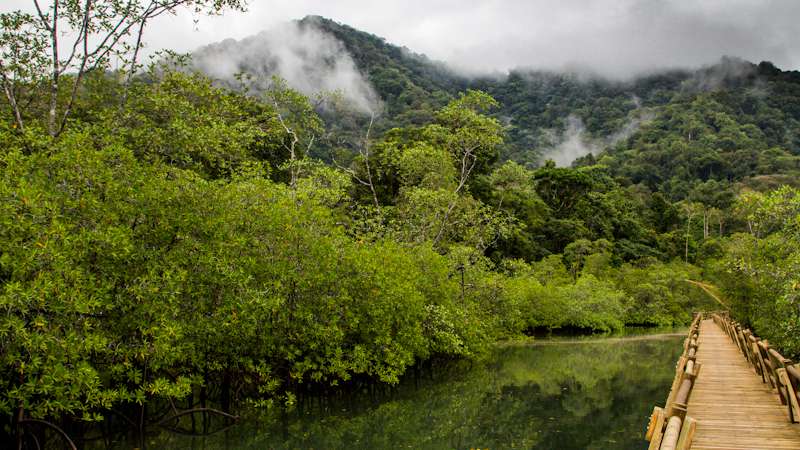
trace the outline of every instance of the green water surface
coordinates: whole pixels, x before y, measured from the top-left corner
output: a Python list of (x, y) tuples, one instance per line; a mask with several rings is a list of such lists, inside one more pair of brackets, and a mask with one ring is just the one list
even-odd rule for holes
[[(408, 375), (396, 388), (377, 390), (368, 387), (344, 394), (309, 397), (288, 413), (252, 411), (235, 426), (210, 436), (195, 437), (151, 429), (145, 439), (146, 448), (193, 449), (468, 449), (645, 449), (643, 435), (652, 407), (665, 401), (674, 373), (674, 366), (682, 348), (681, 333), (644, 334), (630, 332), (627, 336), (545, 339), (498, 346), (484, 363), (444, 364), (444, 368), (420, 370)], [(130, 449), (137, 446), (127, 439), (111, 443), (111, 448)]]

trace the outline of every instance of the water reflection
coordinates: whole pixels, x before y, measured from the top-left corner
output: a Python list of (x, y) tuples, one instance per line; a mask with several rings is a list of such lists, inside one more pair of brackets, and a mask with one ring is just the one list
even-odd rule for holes
[[(681, 334), (625, 337), (539, 340), (535, 343), (518, 343), (498, 347), (484, 364), (450, 366), (445, 369), (411, 374), (396, 388), (382, 393), (367, 389), (335, 398), (308, 398), (294, 410), (285, 414), (261, 413), (222, 433), (201, 438), (164, 432), (147, 437), (149, 448), (234, 449), (332, 449), (337, 448), (360, 449), (403, 448), (428, 449), (470, 448), (583, 449), (646, 449), (643, 433), (653, 405), (664, 402), (681, 348)], [(133, 448), (128, 444), (120, 441), (113, 448)]]

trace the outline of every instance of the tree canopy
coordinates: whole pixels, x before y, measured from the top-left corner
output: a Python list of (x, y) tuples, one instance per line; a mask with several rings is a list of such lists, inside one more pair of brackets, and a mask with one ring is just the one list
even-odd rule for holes
[[(395, 384), (410, 367), (435, 359), (480, 359), (492, 343), (542, 330), (567, 329), (610, 331), (629, 325), (678, 325), (690, 322), (692, 311), (719, 307), (686, 280), (708, 279), (720, 285), (737, 317), (792, 356), (800, 352), (797, 303), (798, 193), (793, 184), (797, 174), (798, 76), (764, 63), (713, 90), (697, 90), (691, 74), (667, 73), (625, 84), (580, 80), (569, 75), (511, 73), (506, 80), (453, 81), (444, 69), (371, 36), (315, 18), (350, 47), (388, 103), (388, 115), (340, 119), (278, 78), (271, 78), (262, 91), (237, 90), (179, 66), (157, 63), (137, 76), (99, 69), (60, 73), (71, 64), (51, 54), (59, 84), (43, 82), (54, 74), (25, 52), (49, 42), (45, 24), (83, 28), (83, 44), (99, 14), (117, 17), (119, 5), (100, 11), (60, 0), (40, 16), (2, 15), (2, 50), (7, 96), (0, 114), (0, 258), (0, 440), (23, 439), (31, 419), (80, 436), (91, 423), (117, 416), (140, 425), (194, 410), (232, 415), (245, 407), (291, 407), (302, 390), (327, 390), (358, 381)], [(539, 159), (541, 137), (572, 114), (580, 116), (593, 137), (617, 133), (640, 108), (647, 108), (651, 118), (632, 132), (566, 168)], [(237, 7), (239, 2), (175, 2), (172, 6)], [(336, 133), (350, 133), (347, 148), (336, 148)], [(138, 5), (130, 14), (143, 24), (150, 18)], [(28, 27), (43, 27), (31, 35), (21, 32)]]

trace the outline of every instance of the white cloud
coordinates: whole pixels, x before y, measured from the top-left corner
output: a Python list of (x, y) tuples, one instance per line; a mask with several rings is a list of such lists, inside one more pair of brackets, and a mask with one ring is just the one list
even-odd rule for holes
[(237, 41), (230, 39), (202, 48), (193, 54), (194, 66), (214, 78), (234, 84), (235, 76), (242, 71), (263, 82), (275, 74), (286, 80), (290, 86), (309, 96), (322, 92), (337, 92), (357, 110), (367, 113), (377, 113), (380, 107), (378, 96), (357, 68), (355, 63), (342, 44), (332, 36), (322, 31), (311, 23), (300, 27), (296, 22), (287, 22), (253, 36)]
[[(390, 42), (403, 45), (471, 73), (502, 70), (520, 66), (548, 69), (582, 67), (607, 76), (621, 78), (666, 67), (693, 67), (717, 61), (724, 54), (755, 61), (770, 60), (781, 68), (800, 69), (800, 0), (565, 0), (384, 0), (377, 2), (349, 0), (251, 0), (249, 13), (228, 13), (214, 18), (196, 17), (189, 13), (160, 17), (152, 23), (147, 35), (151, 50), (165, 47), (188, 52), (200, 46), (230, 38), (241, 39), (287, 21), (317, 14), (384, 37)], [(31, 0), (3, 0), (3, 10), (31, 4)]]

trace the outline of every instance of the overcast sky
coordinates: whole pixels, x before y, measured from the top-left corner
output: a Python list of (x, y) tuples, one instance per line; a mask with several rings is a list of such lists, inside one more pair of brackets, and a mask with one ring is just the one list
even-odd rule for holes
[[(313, 14), (321, 15), (386, 38), (389, 42), (404, 46), (468, 72), (502, 71), (519, 66), (552, 69), (575, 68), (591, 70), (607, 76), (622, 77), (666, 67), (693, 67), (714, 62), (724, 55), (738, 56), (753, 61), (770, 60), (783, 69), (800, 69), (800, 0), (410, 0), (251, 0), (248, 13), (227, 13), (217, 18), (195, 17), (187, 13), (160, 18), (152, 24), (146, 36), (151, 50), (166, 47), (181, 51), (189, 51), (206, 44), (228, 38), (240, 39), (284, 22)], [(3, 11), (30, 4), (33, 0), (1, 0)]]

